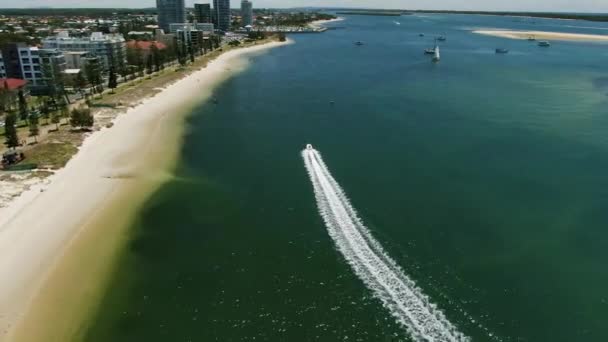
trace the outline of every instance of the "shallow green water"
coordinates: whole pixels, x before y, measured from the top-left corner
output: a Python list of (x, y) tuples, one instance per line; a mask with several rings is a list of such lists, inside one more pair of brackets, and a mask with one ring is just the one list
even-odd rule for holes
[[(458, 329), (476, 341), (608, 341), (608, 176), (608, 44), (554, 42), (550, 49), (542, 49), (529, 42), (473, 35), (469, 29), (491, 27), (608, 34), (607, 24), (536, 19), (532, 21), (476, 16), (432, 15), (395, 18), (389, 17), (351, 17), (332, 26), (345, 27), (318, 35), (295, 36), (296, 43), (253, 58), (248, 70), (223, 84), (216, 92), (219, 104), (202, 104), (191, 117), (176, 177), (150, 199), (132, 230), (134, 236), (90, 329), (86, 341), (409, 341), (409, 336), (356, 275), (335, 247), (318, 212), (313, 192), (300, 153), (306, 143), (313, 143), (377, 240)], [(446, 34), (441, 63), (434, 66), (421, 50), (432, 45), (433, 34)], [(494, 55), (497, 46), (511, 49), (508, 55)], [(367, 43), (360, 48), (351, 44), (358, 39)]]

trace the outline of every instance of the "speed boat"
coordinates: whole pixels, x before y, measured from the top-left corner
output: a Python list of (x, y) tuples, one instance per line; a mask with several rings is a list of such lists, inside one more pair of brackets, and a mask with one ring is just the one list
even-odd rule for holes
[(435, 48), (435, 52), (434, 56), (432, 60), (434, 63), (438, 63), (440, 60), (440, 55), (439, 46), (436, 46)]
[(434, 55), (435, 53), (435, 48), (428, 48), (424, 50), (424, 53), (430, 55)]
[(438, 39), (436, 40), (441, 41), (445, 41), (447, 40), (446, 36), (443, 35), (436, 38)]
[(498, 54), (505, 54), (509, 52), (509, 50), (504, 48), (498, 48), (494, 51)]
[(551, 44), (547, 41), (539, 41), (538, 44), (538, 46), (543, 47), (549, 47)]
[(360, 46), (364, 45), (365, 44), (361, 41), (358, 41), (354, 43), (355, 45)]
[(307, 150), (312, 150), (313, 148), (314, 147), (310, 144), (307, 144), (306, 147)]

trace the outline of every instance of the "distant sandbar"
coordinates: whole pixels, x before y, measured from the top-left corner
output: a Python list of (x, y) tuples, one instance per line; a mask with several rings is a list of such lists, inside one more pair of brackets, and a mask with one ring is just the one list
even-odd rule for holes
[(472, 32), (474, 33), (504, 38), (515, 39), (527, 39), (532, 37), (538, 40), (551, 40), (574, 41), (585, 41), (608, 42), (608, 35), (586, 34), (557, 32), (535, 31), (523, 31), (501, 30), (476, 30)]

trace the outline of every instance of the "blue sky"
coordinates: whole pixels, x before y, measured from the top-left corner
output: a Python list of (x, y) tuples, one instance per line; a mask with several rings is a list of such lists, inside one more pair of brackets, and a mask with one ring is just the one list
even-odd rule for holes
[[(284, 7), (307, 6), (333, 6), (356, 7), (426, 9), (482, 10), (544, 11), (593, 12), (608, 13), (608, 0), (253, 0), (255, 7)], [(0, 0), (0, 8), (21, 7), (39, 7), (43, 6), (52, 7), (155, 7), (155, 0), (28, 0)], [(191, 0), (186, 0), (188, 5), (198, 2), (212, 2), (209, 0), (195, 1)], [(232, 7), (238, 7), (241, 0), (232, 0)]]

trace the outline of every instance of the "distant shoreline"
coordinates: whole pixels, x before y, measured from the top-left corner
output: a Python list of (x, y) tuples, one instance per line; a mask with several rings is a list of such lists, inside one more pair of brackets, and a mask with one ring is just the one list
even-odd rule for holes
[[(576, 13), (536, 12), (480, 11), (435, 10), (382, 9), (362, 8), (334, 8), (330, 7), (324, 8), (320, 7), (315, 9), (345, 13), (350, 12), (358, 12), (352, 14), (361, 15), (361, 12), (368, 12), (375, 13), (367, 15), (384, 15), (395, 16), (395, 13), (400, 13), (405, 15), (421, 13), (438, 14), (459, 14), (482, 15), (505, 16), (556, 19), (564, 19), (581, 20), (601, 22), (608, 22), (608, 13)], [(81, 13), (91, 13), (99, 15), (111, 14), (115, 12), (131, 13), (136, 14), (152, 14), (156, 13), (156, 8), (25, 8), (5, 8), (0, 10), (0, 14), (5, 15), (23, 15), (34, 16), (57, 15), (75, 15)]]
[(577, 33), (554, 32), (540, 31), (527, 31), (505, 30), (476, 30), (472, 33), (497, 37), (512, 39), (518, 39), (520, 40), (527, 39), (531, 37), (538, 40), (551, 40), (574, 41), (585, 41), (604, 42), (608, 42), (608, 35), (581, 34)]
[(579, 20), (601, 22), (608, 22), (608, 14), (586, 14), (564, 13), (551, 13), (529, 12), (501, 12), (479, 11), (461, 11), (439, 10), (436, 11), (432, 10), (415, 10), (409, 12), (416, 13), (443, 14), (454, 14), (483, 15), (498, 16), (515, 17), (530, 18), (553, 19), (562, 19)]

